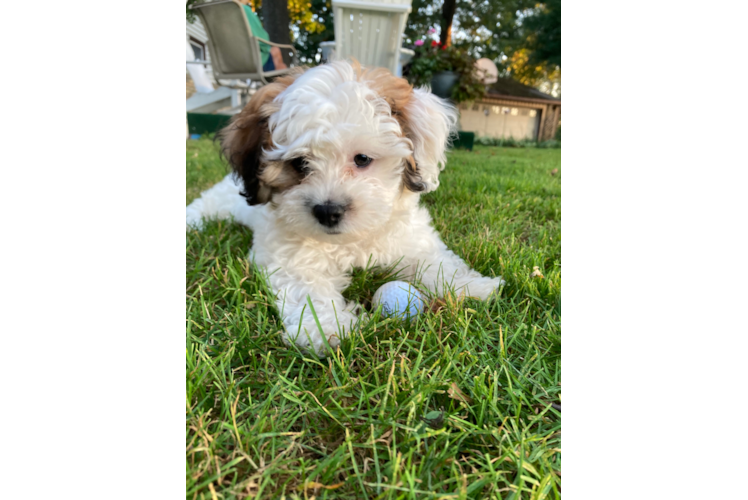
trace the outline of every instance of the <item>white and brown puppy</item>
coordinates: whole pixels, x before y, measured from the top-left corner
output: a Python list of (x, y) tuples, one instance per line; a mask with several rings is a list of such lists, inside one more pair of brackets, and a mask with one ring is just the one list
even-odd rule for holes
[[(504, 281), (482, 276), (446, 247), (432, 227), (428, 211), (419, 205), (420, 194), (437, 189), (445, 160), (445, 147), (458, 119), (454, 107), (423, 89), (414, 89), (405, 81), (382, 69), (364, 70), (356, 63), (338, 61), (281, 78), (259, 90), (244, 109), (221, 134), (223, 152), (235, 171), (187, 207), (187, 226), (200, 227), (203, 219), (232, 217), (254, 229), (251, 259), (266, 272), (285, 326), (284, 340), (321, 354), (324, 350), (323, 334), (333, 348), (353, 328), (361, 312), (357, 304), (347, 302), (340, 293), (350, 284), (349, 270), (371, 262), (386, 266), (399, 262), (406, 280), (417, 275), (422, 284), (441, 297), (447, 286), (484, 300)], [(311, 298), (322, 332), (309, 309), (307, 297)]]

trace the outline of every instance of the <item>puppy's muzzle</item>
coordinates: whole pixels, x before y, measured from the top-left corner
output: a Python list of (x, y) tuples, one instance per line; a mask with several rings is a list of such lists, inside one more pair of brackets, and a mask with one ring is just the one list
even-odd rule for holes
[(313, 214), (322, 225), (332, 228), (338, 224), (343, 217), (346, 210), (344, 205), (335, 204), (330, 202), (325, 202), (327, 203), (315, 205), (312, 210)]

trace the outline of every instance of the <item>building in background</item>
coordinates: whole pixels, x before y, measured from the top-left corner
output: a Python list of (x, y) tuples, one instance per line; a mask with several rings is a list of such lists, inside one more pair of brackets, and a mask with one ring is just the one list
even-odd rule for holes
[(459, 106), (460, 116), (460, 130), (474, 133), (478, 137), (511, 138), (518, 140), (528, 140), (543, 141), (554, 138), (560, 121), (561, 101), (532, 87), (527, 86), (508, 78), (499, 78), (497, 82), (491, 85), (482, 100), (471, 103), (463, 103)]
[[(199, 17), (195, 16), (194, 24), (187, 21), (186, 28), (187, 42), (192, 49), (195, 59), (201, 60), (210, 61), (210, 56), (207, 41), (207, 35)], [(186, 98), (190, 97), (196, 93), (195, 85), (188, 71), (186, 77), (187, 81)], [(211, 71), (211, 66), (204, 66), (206, 74), (212, 82), (213, 78)]]

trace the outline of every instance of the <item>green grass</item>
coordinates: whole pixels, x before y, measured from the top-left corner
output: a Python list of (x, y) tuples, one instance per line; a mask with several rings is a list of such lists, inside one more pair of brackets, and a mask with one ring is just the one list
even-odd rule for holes
[[(561, 437), (560, 393), (560, 174), (550, 175), (560, 164), (559, 149), (510, 149), (477, 146), (475, 152), (451, 151), (440, 189), (422, 198), (446, 244), (477, 270), (489, 276), (501, 275), (508, 281), (499, 299), (484, 303), (473, 299), (442, 301), (408, 325), (374, 315), (337, 353), (321, 360), (283, 345), (280, 335), (281, 325), (267, 287), (245, 259), (253, 238), (250, 230), (227, 221), (208, 223), (204, 232), (187, 232), (187, 337), (186, 454), (187, 498), (416, 498), (531, 499), (560, 498)], [(227, 173), (213, 142), (204, 139), (187, 142), (188, 202)], [(368, 304), (377, 287), (389, 279), (386, 270), (357, 270), (346, 296)], [(530, 277), (536, 265), (545, 277)]]

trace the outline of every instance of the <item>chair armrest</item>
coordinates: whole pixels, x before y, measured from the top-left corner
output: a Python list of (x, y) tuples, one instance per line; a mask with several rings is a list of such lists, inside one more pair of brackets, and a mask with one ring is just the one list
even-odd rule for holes
[(296, 49), (293, 45), (281, 44), (275, 43), (268, 40), (263, 39), (259, 37), (254, 37), (257, 41), (276, 47), (283, 49), (290, 49), (293, 54), (289, 64), (292, 66), (298, 66), (299, 64), (298, 57), (298, 53)]
[(281, 48), (291, 49), (295, 54), (297, 52), (294, 46), (293, 45), (281, 44), (275, 43), (268, 40), (263, 39), (259, 37), (254, 37), (260, 42), (262, 42), (269, 45)]

